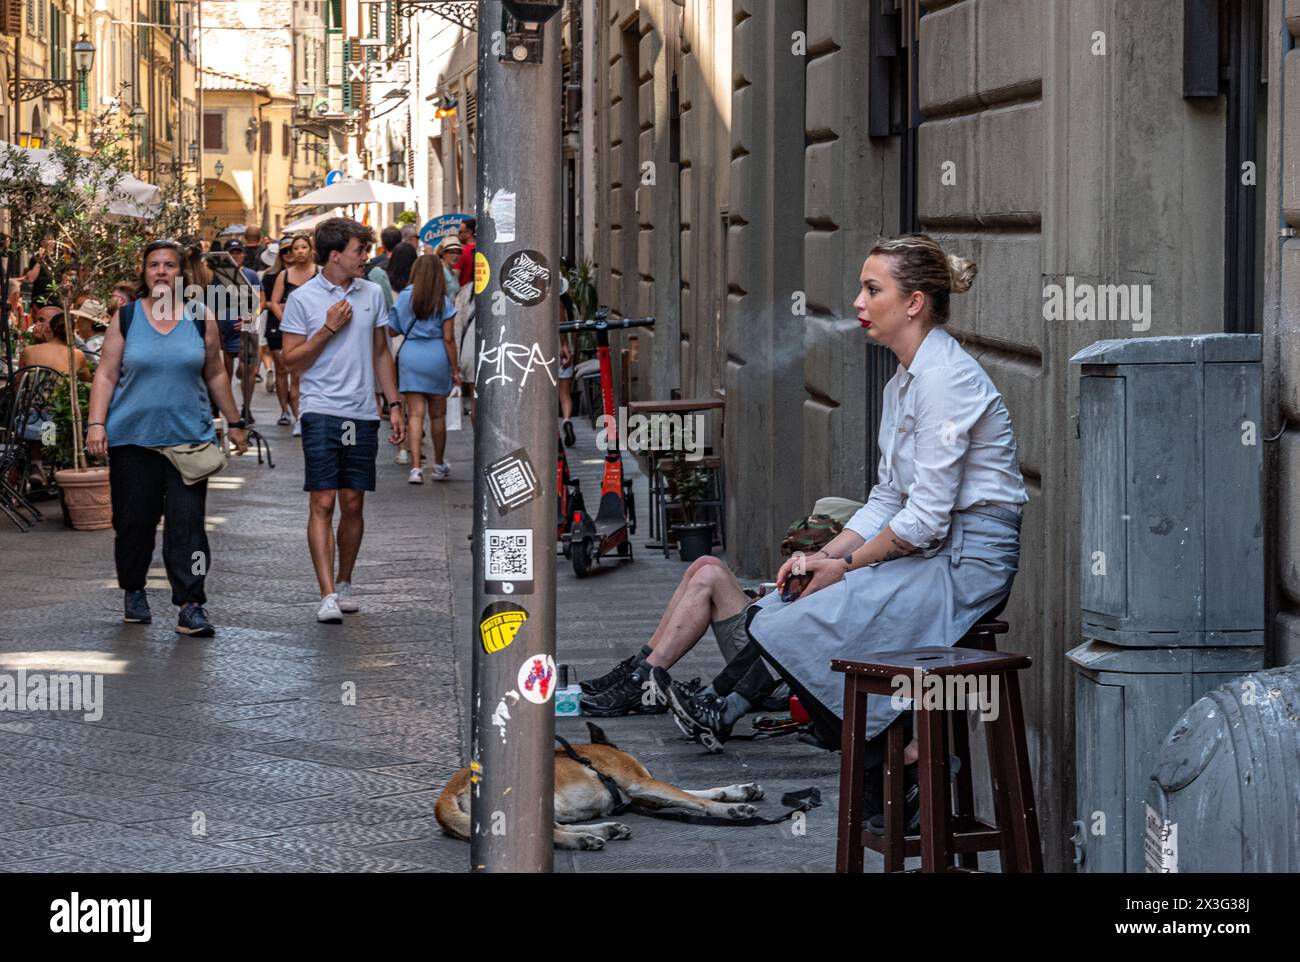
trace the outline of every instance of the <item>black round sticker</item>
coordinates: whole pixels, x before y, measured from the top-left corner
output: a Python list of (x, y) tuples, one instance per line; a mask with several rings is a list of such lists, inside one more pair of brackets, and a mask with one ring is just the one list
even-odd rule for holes
[(501, 288), (510, 299), (523, 306), (534, 306), (545, 300), (548, 294), (551, 280), (551, 271), (547, 259), (537, 251), (525, 250), (511, 255), (504, 263), (499, 273), (499, 283)]

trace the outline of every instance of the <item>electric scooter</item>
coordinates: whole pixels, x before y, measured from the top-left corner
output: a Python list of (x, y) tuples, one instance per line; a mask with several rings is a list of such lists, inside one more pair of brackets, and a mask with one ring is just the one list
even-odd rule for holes
[[(575, 575), (584, 578), (601, 557), (615, 555), (629, 561), (633, 559), (630, 535), (636, 532), (635, 505), (631, 480), (624, 477), (615, 409), (609, 330), (648, 327), (655, 325), (654, 318), (609, 320), (609, 308), (601, 308), (592, 320), (563, 323), (559, 328), (561, 333), (592, 332), (596, 334), (607, 442), (599, 508), (594, 518), (584, 508), (578, 481), (569, 481), (568, 508), (568, 530), (561, 535), (563, 553), (570, 558)], [(567, 472), (567, 463), (561, 457), (561, 481)]]

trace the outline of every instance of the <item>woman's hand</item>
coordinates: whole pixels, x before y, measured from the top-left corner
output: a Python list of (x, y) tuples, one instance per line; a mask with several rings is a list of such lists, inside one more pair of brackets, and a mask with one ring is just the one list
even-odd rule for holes
[(819, 556), (812, 559), (805, 559), (806, 573), (812, 575), (812, 580), (800, 595), (800, 599), (805, 598), (818, 591), (828, 587), (842, 580), (847, 571), (844, 561), (840, 559), (831, 559)]
[(808, 563), (814, 560), (825, 560), (828, 556), (823, 549), (812, 553), (796, 552), (783, 563), (775, 579), (778, 587), (783, 587), (788, 577), (802, 575), (808, 571)]
[(462, 377), (458, 367), (452, 367), (452, 378), (454, 386), (458, 387), (462, 387)]
[(231, 427), (229, 431), (228, 435), (231, 442), (234, 447), (237, 456), (242, 456), (249, 448), (249, 442), (247, 436), (246, 430)]
[(107, 452), (107, 438), (105, 426), (96, 423), (87, 429), (86, 436), (86, 451), (91, 457), (101, 458), (105, 457)]

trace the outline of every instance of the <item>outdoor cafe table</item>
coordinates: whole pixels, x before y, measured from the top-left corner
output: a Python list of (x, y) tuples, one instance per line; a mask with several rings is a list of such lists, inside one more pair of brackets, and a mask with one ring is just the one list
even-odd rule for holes
[[(648, 417), (659, 415), (680, 415), (684, 417), (691, 414), (716, 410), (721, 411), (725, 410), (725, 400), (718, 398), (697, 398), (693, 399), (678, 399), (631, 402), (628, 406), (629, 415), (640, 415)], [(650, 548), (663, 548), (662, 541), (657, 542), (652, 539), (666, 537), (666, 532), (656, 532), (656, 508), (658, 500), (665, 493), (661, 490), (662, 482), (658, 468), (658, 457), (652, 452), (649, 461), (649, 481), (652, 499), (651, 520), (651, 540), (646, 546)]]

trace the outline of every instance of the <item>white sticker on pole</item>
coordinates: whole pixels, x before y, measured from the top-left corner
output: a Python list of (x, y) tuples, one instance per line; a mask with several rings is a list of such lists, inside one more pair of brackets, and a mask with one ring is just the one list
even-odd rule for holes
[(490, 203), (489, 214), (494, 224), (495, 230), (495, 242), (500, 243), (507, 243), (514, 242), (516, 238), (516, 225), (517, 193), (503, 189), (499, 189), (495, 192)]
[(533, 533), (530, 529), (486, 529), (484, 533), (485, 594), (494, 595), (532, 594), (534, 590)]
[(525, 699), (536, 704), (544, 704), (552, 697), (556, 675), (556, 667), (553, 656), (547, 654), (530, 655), (520, 667), (517, 677), (518, 689)]
[(1145, 872), (1150, 873), (1178, 873), (1178, 852), (1177, 823), (1163, 819), (1148, 803), (1145, 807), (1146, 819), (1144, 846)]

